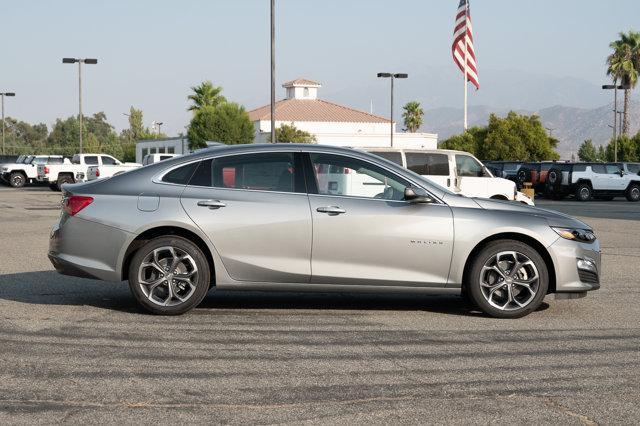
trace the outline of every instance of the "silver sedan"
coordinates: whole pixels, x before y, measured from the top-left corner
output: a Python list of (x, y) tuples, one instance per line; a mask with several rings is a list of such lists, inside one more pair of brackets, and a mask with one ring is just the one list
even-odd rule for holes
[(568, 216), (511, 202), (467, 198), (451, 192), (414, 173), (374, 155), (355, 150), (316, 145), (266, 144), (215, 148), (158, 163), (107, 179), (64, 187), (63, 213), (50, 234), (49, 259), (60, 273), (113, 281), (128, 280), (133, 295), (145, 309), (158, 314), (181, 314), (199, 305), (210, 289), (292, 291), (393, 292), (464, 295), (490, 316), (512, 318), (524, 316), (536, 309), (549, 292), (561, 298), (578, 298), (599, 287), (600, 247), (589, 225)]

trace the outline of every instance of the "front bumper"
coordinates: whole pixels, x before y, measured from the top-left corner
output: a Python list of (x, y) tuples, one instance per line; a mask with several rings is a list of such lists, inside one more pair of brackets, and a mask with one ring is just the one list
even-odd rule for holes
[(549, 248), (549, 252), (552, 258), (555, 268), (556, 274), (556, 293), (580, 293), (599, 289), (601, 277), (601, 258), (600, 245), (598, 240), (590, 244), (572, 241), (559, 237)]
[(50, 235), (48, 257), (55, 268), (60, 274), (92, 278), (109, 281), (122, 281), (120, 259), (120, 253), (132, 238), (131, 234), (116, 228), (80, 218), (62, 214), (58, 222), (53, 227)]

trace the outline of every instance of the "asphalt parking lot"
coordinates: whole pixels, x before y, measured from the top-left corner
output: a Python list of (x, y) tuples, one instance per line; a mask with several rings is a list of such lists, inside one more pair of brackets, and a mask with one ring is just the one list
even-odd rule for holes
[(620, 201), (607, 203), (539, 202), (541, 206), (578, 215), (595, 228), (603, 247), (603, 288), (580, 300), (558, 301), (548, 296), (540, 310), (520, 320), (495, 320), (473, 311), (457, 297), (211, 293), (197, 310), (182, 317), (156, 317), (140, 312), (124, 283), (106, 283), (56, 275), (46, 257), (48, 231), (58, 214), (59, 194), (42, 188), (12, 189), (0, 186), (0, 354), (0, 423), (181, 423), (185, 422), (394, 424), (401, 423), (502, 423), (635, 424), (640, 420), (640, 280), (637, 273), (640, 256), (640, 205)]

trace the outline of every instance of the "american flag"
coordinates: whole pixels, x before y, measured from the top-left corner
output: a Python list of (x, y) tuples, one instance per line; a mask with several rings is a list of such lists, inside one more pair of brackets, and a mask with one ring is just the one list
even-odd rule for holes
[(460, 0), (459, 6), (457, 12), (454, 30), (454, 37), (452, 48), (453, 59), (463, 73), (465, 72), (464, 64), (465, 60), (465, 48), (467, 52), (466, 56), (467, 66), (467, 81), (469, 81), (479, 90), (479, 85), (477, 71), (476, 60), (473, 43), (472, 27), (468, 0)]

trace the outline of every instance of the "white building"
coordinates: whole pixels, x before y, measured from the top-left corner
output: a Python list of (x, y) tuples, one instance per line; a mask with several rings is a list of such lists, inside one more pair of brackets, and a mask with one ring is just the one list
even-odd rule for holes
[[(283, 84), (286, 91), (286, 98), (276, 102), (275, 111), (275, 124), (276, 128), (283, 124), (292, 125), (315, 136), (317, 143), (338, 146), (361, 147), (390, 147), (390, 123), (389, 119), (323, 100), (318, 98), (319, 83), (305, 79), (297, 79)], [(437, 134), (425, 133), (397, 133), (395, 121), (393, 125), (395, 147), (433, 149), (437, 149)], [(270, 104), (248, 112), (256, 130), (255, 143), (268, 143), (271, 129), (270, 120)]]
[(173, 154), (184, 154), (189, 152), (188, 143), (188, 139), (185, 137), (174, 137), (172, 138), (141, 140), (136, 143), (136, 163), (142, 163), (143, 158), (148, 154), (164, 153)]

